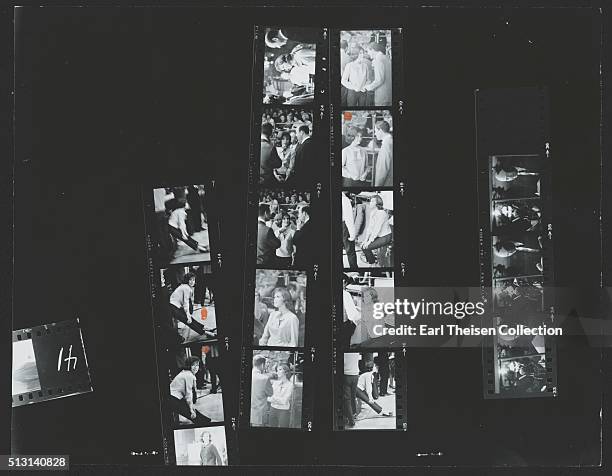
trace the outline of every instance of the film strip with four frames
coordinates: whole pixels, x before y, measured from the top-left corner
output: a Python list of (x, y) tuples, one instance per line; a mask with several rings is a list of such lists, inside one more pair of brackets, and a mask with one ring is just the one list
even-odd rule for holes
[(485, 90), (476, 92), (479, 186), (481, 281), (482, 295), (488, 305), (488, 325), (498, 329), (497, 335), (487, 338), (483, 347), (484, 398), (557, 397), (557, 374), (555, 338), (548, 335), (503, 335), (499, 330), (504, 326), (508, 328), (554, 327), (553, 235), (551, 189), (551, 158), (548, 128), (548, 97), (545, 89), (526, 88), (510, 90)]
[(12, 367), (12, 407), (16, 407), (75, 395), (93, 391), (87, 361), (79, 319), (75, 319), (40, 325), (35, 327), (17, 330), (12, 333), (13, 358)]
[(382, 319), (374, 317), (373, 304), (377, 302), (393, 302), (395, 286), (399, 286), (405, 270), (395, 249), (399, 237), (393, 218), (404, 197), (397, 192), (401, 172), (394, 164), (394, 157), (402, 155), (400, 141), (394, 139), (403, 135), (402, 31), (397, 29), (332, 30), (330, 40), (331, 55), (330, 117), (331, 193), (332, 227), (332, 297), (334, 397), (335, 430), (406, 430), (408, 424), (406, 410), (406, 351), (403, 342), (377, 331), (400, 324), (401, 316), (387, 315)]
[(327, 188), (329, 165), (327, 160), (328, 124), (328, 32), (326, 28), (301, 28), (257, 26), (254, 32), (253, 93), (244, 285), (242, 379), (240, 424), (242, 428), (311, 431), (313, 426), (314, 370), (316, 351), (316, 319), (325, 297), (326, 287), (320, 277), (328, 275), (325, 244), (327, 239), (328, 195)]
[(218, 247), (221, 239), (218, 215), (218, 205), (213, 179), (192, 184), (160, 184), (143, 188), (147, 233), (146, 237), (153, 318), (156, 344), (161, 417), (164, 435), (163, 450), (166, 464), (182, 466), (219, 466), (237, 463), (236, 420), (227, 404), (231, 399), (224, 396), (232, 394), (231, 381), (225, 377), (229, 341), (223, 334), (226, 316), (218, 304), (223, 302), (223, 292), (218, 280), (222, 265), (222, 255)]

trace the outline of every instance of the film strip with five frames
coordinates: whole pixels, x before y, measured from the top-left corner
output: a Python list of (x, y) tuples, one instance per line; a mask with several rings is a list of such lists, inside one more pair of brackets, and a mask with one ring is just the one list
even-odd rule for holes
[[(400, 316), (388, 315), (381, 319), (372, 311), (375, 302), (394, 302), (395, 288), (403, 278), (405, 268), (395, 250), (399, 232), (394, 223), (394, 216), (403, 199), (403, 182), (397, 178), (401, 172), (392, 159), (402, 154), (399, 138), (403, 129), (402, 70), (402, 31), (397, 29), (332, 30), (331, 34), (330, 141), (331, 166), (332, 256), (332, 297), (334, 400), (334, 430), (407, 430), (405, 369), (406, 357), (405, 344), (398, 339), (385, 335), (379, 330), (398, 325)], [(402, 182), (402, 195), (397, 194)]]
[(551, 156), (548, 126), (548, 98), (546, 90), (542, 88), (480, 90), (476, 92), (478, 185), (479, 199), (481, 285), (482, 295), (488, 306), (486, 327), (498, 328), (497, 335), (487, 338), (483, 347), (484, 398), (557, 397), (557, 374), (555, 338), (548, 335), (511, 334), (502, 329), (537, 328), (550, 330), (554, 326), (553, 235), (551, 189)]
[(242, 379), (240, 423), (242, 428), (311, 431), (313, 427), (314, 369), (316, 352), (316, 322), (327, 288), (321, 277), (328, 275), (326, 250), (328, 205), (327, 185), (329, 170), (327, 158), (328, 128), (328, 32), (326, 28), (304, 28), (257, 26), (254, 31), (253, 93), (244, 285)]
[(13, 355), (12, 370), (12, 407), (16, 407), (93, 391), (91, 383), (79, 319), (41, 325), (12, 332)]
[(237, 463), (236, 420), (227, 404), (232, 400), (225, 395), (232, 395), (231, 380), (225, 377), (229, 339), (222, 337), (226, 316), (222, 311), (223, 291), (219, 285), (222, 257), (219, 247), (221, 237), (218, 216), (218, 202), (215, 195), (214, 180), (202, 180), (197, 183), (190, 182), (158, 184), (142, 188), (147, 232), (146, 237), (153, 318), (156, 345), (161, 417), (164, 435), (163, 450), (166, 464), (184, 466), (217, 466)]

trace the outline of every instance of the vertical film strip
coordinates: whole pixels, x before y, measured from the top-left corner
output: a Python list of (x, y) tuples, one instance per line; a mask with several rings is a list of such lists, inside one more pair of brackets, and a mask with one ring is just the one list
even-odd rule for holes
[(401, 154), (399, 142), (403, 110), (402, 92), (402, 29), (373, 29), (347, 30), (333, 29), (331, 35), (331, 45), (330, 150), (332, 166), (331, 186), (332, 234), (332, 289), (334, 400), (334, 430), (407, 430), (405, 364), (405, 349), (402, 341), (382, 331), (401, 324), (402, 316), (387, 314), (383, 317), (374, 312), (376, 303), (393, 302), (400, 261), (394, 248), (398, 238), (394, 225), (397, 176), (393, 158)]
[[(477, 121), (481, 263), (481, 289), (489, 310), (487, 325), (497, 329), (496, 334), (486, 339), (483, 349), (484, 398), (557, 397), (557, 372), (554, 330), (553, 231), (551, 197), (551, 157), (548, 133), (548, 98), (545, 90), (527, 88), (515, 90), (494, 90), (476, 91)], [(539, 328), (542, 332), (534, 336), (520, 332), (524, 328)], [(504, 138), (504, 134), (512, 135), (512, 139)]]
[(93, 391), (87, 361), (79, 320), (75, 319), (36, 326), (31, 328), (17, 330), (12, 332), (12, 348), (13, 352), (12, 371), (12, 407), (16, 407), (85, 393)]
[(213, 179), (185, 185), (163, 184), (143, 188), (143, 193), (147, 230), (146, 236), (153, 319), (155, 334), (161, 417), (164, 437), (163, 447), (165, 464), (181, 466), (217, 466), (236, 464), (235, 421), (228, 413), (227, 402), (232, 391), (224, 377), (226, 368), (224, 356), (229, 349), (229, 341), (223, 337), (225, 316), (219, 306), (223, 299), (219, 276), (222, 260), (218, 247), (220, 236)]
[(242, 380), (240, 423), (242, 428), (311, 431), (313, 424), (314, 374), (317, 322), (327, 289), (321, 278), (325, 277), (328, 259), (326, 255), (328, 200), (327, 186), (329, 170), (326, 152), (328, 140), (328, 33), (326, 28), (302, 28), (259, 26), (254, 31), (253, 92), (245, 266), (244, 277)]

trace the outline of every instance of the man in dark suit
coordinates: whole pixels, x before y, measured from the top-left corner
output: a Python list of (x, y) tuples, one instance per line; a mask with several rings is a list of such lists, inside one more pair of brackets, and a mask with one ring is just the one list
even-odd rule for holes
[(306, 205), (298, 208), (297, 230), (294, 234), (293, 240), (296, 250), (294, 256), (294, 267), (301, 268), (307, 267), (311, 265), (315, 262), (316, 248), (320, 244), (316, 242), (316, 229), (315, 225), (311, 219), (311, 211), (310, 207)]
[(282, 166), (282, 162), (271, 139), (273, 128), (271, 124), (266, 123), (262, 125), (260, 157), (260, 176), (259, 181), (261, 185), (268, 186), (278, 185), (274, 177), (273, 170)]
[(279, 239), (275, 235), (271, 228), (266, 225), (266, 220), (268, 212), (268, 205), (260, 204), (258, 211), (258, 223), (257, 246), (257, 265), (273, 266), (275, 259), (275, 250), (280, 247), (281, 243)]
[(295, 185), (299, 182), (298, 184), (311, 185), (312, 177), (311, 171), (314, 165), (315, 149), (315, 145), (310, 135), (310, 129), (308, 125), (301, 125), (298, 129), (296, 136), (298, 140), (298, 145), (296, 146), (295, 153), (294, 167), (287, 179), (290, 184)]

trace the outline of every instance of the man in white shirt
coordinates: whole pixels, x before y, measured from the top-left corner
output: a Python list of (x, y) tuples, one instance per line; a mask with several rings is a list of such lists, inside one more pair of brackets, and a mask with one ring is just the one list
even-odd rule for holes
[(353, 47), (350, 51), (350, 56), (356, 59), (346, 65), (341, 79), (341, 83), (347, 90), (347, 94), (346, 105), (351, 107), (356, 106), (366, 106), (366, 84), (368, 77), (368, 65), (364, 56), (364, 50), (359, 47)]
[(342, 211), (343, 233), (343, 245), (347, 255), (348, 263), (350, 268), (357, 268), (357, 258), (355, 248), (355, 234), (353, 210), (350, 199), (342, 192)]
[(374, 182), (374, 186), (393, 186), (393, 138), (391, 133), (389, 124), (385, 121), (378, 121), (375, 125), (375, 132), (376, 138), (381, 141), (383, 141), (376, 160)]

